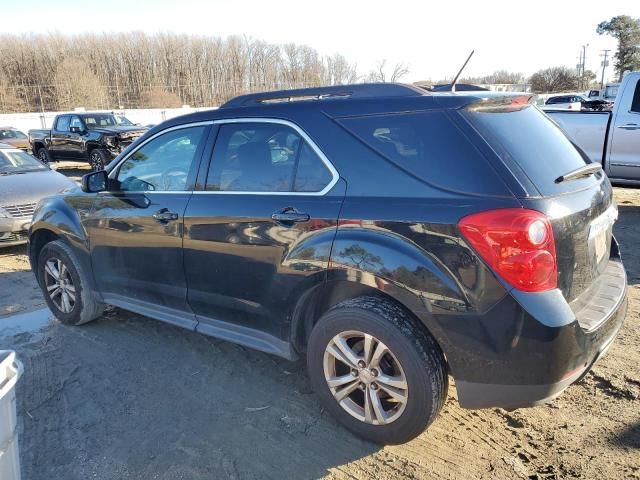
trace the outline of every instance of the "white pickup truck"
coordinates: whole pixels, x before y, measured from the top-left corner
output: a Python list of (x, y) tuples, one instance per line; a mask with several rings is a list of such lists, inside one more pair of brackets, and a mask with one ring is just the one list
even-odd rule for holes
[(582, 149), (592, 162), (599, 162), (611, 180), (617, 183), (627, 183), (640, 184), (640, 72), (633, 72), (626, 75), (620, 85), (612, 112), (579, 112), (542, 109), (562, 128), (573, 143)]

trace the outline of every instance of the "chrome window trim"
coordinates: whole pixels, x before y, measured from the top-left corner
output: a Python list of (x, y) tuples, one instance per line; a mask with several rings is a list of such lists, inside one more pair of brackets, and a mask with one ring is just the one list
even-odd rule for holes
[[(169, 132), (181, 129), (200, 126), (212, 125), (214, 121), (203, 121), (199, 122), (187, 123), (167, 128), (158, 132), (144, 141), (124, 157), (109, 171), (108, 178), (111, 179), (115, 179), (116, 172), (117, 172), (121, 165), (140, 149), (148, 143), (156, 138)], [(137, 191), (127, 190), (128, 193), (180, 193), (191, 192), (191, 190), (177, 191)]]
[(640, 165), (639, 163), (621, 162), (610, 162), (610, 165), (614, 166), (631, 167), (640, 167)]
[(241, 118), (223, 119), (213, 121), (213, 125), (247, 123), (257, 123), (278, 124), (288, 126), (301, 136), (318, 156), (330, 173), (332, 177), (331, 181), (321, 190), (316, 192), (273, 191), (217, 191), (211, 190), (193, 191), (194, 195), (210, 194), (221, 195), (269, 195), (292, 196), (323, 196), (331, 190), (339, 180), (339, 174), (333, 165), (326, 156), (309, 136), (296, 124), (290, 121), (281, 119), (274, 118), (260, 117), (256, 118), (252, 117), (245, 117)]

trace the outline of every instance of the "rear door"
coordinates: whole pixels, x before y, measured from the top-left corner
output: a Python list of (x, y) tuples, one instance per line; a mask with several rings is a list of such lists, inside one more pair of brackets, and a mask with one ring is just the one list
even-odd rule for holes
[[(194, 193), (185, 213), (185, 233), (184, 250), (189, 304), (199, 319), (198, 330), (219, 335), (223, 332), (235, 331), (233, 339), (262, 350), (273, 351), (286, 348), (287, 314), (304, 291), (324, 279), (345, 188), (337, 173), (320, 150), (298, 126), (282, 120), (257, 119), (216, 121), (219, 129), (204, 188)], [(243, 333), (238, 337), (238, 326)]]
[(97, 194), (90, 220), (86, 222), (90, 240), (91, 258), (96, 284), (108, 303), (127, 307), (140, 312), (151, 309), (166, 321), (193, 328), (195, 322), (187, 304), (182, 245), (184, 212), (191, 196), (196, 174), (209, 130), (211, 125), (198, 123), (169, 128), (153, 136), (128, 155), (110, 174), (110, 191)]
[(630, 103), (631, 107), (627, 109), (619, 108), (613, 121), (613, 126), (610, 130), (611, 140), (609, 162), (611, 177), (618, 178), (640, 180), (640, 81), (636, 81), (636, 85), (628, 85), (619, 102), (621, 107)]

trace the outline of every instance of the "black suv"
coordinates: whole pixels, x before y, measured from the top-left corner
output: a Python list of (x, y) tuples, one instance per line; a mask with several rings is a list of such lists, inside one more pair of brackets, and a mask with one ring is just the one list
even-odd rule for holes
[(431, 93), (405, 85), (379, 84), (320, 88), (240, 96), (217, 109), (172, 119), (152, 129), (123, 152), (103, 171), (85, 175), (80, 190), (49, 198), (37, 207), (30, 233), (30, 262), (50, 308), (63, 323), (77, 325), (94, 320), (108, 303), (176, 325), (291, 359), (306, 355), (309, 378), (323, 405), (356, 434), (379, 443), (400, 443), (417, 436), (436, 418), (446, 398), (449, 374), (454, 378), (459, 401), (466, 408), (533, 406), (551, 399), (584, 375), (615, 338), (626, 312), (626, 276), (611, 228), (617, 216), (610, 183), (598, 165), (588, 164), (583, 155), (526, 96), (495, 96), (491, 92)]

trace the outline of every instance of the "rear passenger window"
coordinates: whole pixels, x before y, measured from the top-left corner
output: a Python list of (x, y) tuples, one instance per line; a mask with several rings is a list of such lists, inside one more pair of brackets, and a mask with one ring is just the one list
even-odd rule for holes
[(214, 149), (212, 162), (208, 175), (206, 189), (212, 191), (261, 192), (320, 192), (331, 182), (332, 176), (327, 167), (311, 146), (290, 126), (274, 123), (232, 123), (221, 125)]
[(428, 183), (449, 189), (468, 193), (501, 195), (505, 195), (505, 186), (485, 158), (442, 111), (347, 118), (340, 120), (341, 125), (379, 154), (409, 173)]

